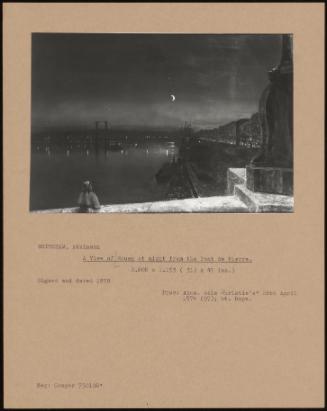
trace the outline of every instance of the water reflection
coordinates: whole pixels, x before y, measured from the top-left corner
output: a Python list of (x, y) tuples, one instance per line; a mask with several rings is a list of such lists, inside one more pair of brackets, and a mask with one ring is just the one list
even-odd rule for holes
[(155, 176), (158, 171), (165, 163), (174, 161), (178, 153), (178, 146), (173, 142), (155, 142), (123, 144), (122, 148), (114, 147), (114, 149), (95, 148), (87, 144), (76, 146), (66, 141), (64, 145), (60, 146), (51, 145), (51, 141), (42, 147), (39, 143), (32, 152), (31, 177), (31, 209), (39, 209), (75, 206), (79, 188), (82, 180), (91, 180), (102, 204), (108, 204), (133, 202), (166, 200), (166, 188), (157, 184)]

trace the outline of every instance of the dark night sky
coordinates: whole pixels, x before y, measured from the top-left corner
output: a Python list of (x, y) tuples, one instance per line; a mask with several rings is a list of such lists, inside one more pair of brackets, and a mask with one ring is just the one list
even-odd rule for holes
[[(192, 121), (192, 125), (198, 127), (215, 127), (222, 123), (243, 117), (247, 117), (257, 111), (260, 94), (268, 83), (267, 71), (279, 63), (281, 50), (281, 35), (205, 35), (107, 34), (33, 34), (32, 41), (32, 123), (34, 127), (49, 125), (57, 126), (66, 125), (91, 125), (94, 120), (109, 120), (113, 126), (179, 126), (186, 121)], [(173, 103), (169, 94), (173, 94), (177, 97)]]

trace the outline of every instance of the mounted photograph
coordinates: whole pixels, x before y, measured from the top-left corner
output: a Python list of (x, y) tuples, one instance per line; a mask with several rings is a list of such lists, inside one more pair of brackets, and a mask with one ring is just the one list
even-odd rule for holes
[(30, 212), (37, 213), (286, 213), (294, 212), (293, 166), (293, 34), (208, 34), (32, 33)]

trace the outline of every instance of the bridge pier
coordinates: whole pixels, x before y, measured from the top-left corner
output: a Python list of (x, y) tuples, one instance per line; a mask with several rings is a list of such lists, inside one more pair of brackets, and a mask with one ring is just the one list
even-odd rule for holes
[(105, 142), (105, 149), (106, 151), (109, 147), (109, 125), (108, 121), (104, 120), (100, 120), (102, 121), (95, 121), (95, 150), (97, 154), (99, 147), (99, 133), (101, 124), (105, 125), (104, 126), (105, 134), (104, 144)]

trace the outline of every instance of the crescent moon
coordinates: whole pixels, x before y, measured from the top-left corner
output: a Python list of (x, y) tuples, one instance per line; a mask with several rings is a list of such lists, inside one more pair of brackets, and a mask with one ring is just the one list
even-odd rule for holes
[(170, 97), (171, 95), (172, 101), (173, 103), (176, 99), (176, 97), (175, 96), (171, 94)]

